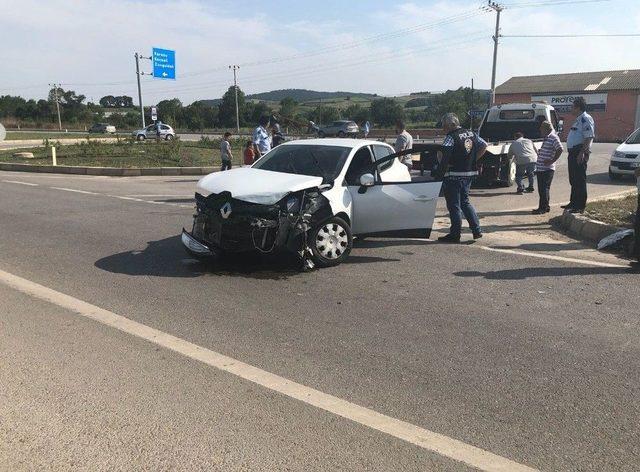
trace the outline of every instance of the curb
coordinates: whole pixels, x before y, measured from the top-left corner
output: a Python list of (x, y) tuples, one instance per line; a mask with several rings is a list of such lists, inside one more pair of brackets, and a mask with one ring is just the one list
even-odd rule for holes
[(582, 215), (565, 212), (559, 217), (558, 222), (561, 227), (572, 236), (596, 244), (606, 237), (624, 229), (616, 226), (607, 224), (602, 222), (590, 219)]
[(210, 174), (217, 169), (213, 167), (167, 167), (133, 168), (97, 167), (75, 166), (63, 166), (41, 165), (10, 163), (0, 163), (0, 171), (9, 171), (66, 174), (102, 176), (118, 176), (122, 177), (139, 176), (178, 176), (182, 175), (189, 176)]

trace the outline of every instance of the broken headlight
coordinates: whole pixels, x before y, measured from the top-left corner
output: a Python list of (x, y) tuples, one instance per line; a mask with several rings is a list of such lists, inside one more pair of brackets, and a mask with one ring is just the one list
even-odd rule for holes
[(289, 213), (298, 213), (300, 210), (300, 197), (298, 196), (290, 196), (286, 201), (286, 211)]

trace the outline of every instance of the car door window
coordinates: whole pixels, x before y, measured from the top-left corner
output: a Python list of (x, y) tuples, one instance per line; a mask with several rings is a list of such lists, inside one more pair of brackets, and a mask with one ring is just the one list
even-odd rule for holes
[(368, 146), (367, 147), (363, 147), (357, 151), (352, 160), (345, 176), (345, 181), (348, 186), (360, 186), (360, 177), (364, 174), (371, 171), (371, 166), (373, 161), (371, 153)]
[[(375, 160), (378, 161), (385, 157), (389, 156), (393, 152), (391, 148), (381, 145), (374, 145), (373, 148)], [(393, 165), (393, 161), (388, 161), (378, 166), (378, 172), (381, 173), (388, 169)]]

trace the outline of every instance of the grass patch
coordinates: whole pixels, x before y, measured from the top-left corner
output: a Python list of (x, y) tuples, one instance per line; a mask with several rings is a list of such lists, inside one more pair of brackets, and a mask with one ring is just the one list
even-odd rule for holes
[(625, 228), (633, 228), (638, 200), (637, 195), (631, 195), (622, 199), (615, 199), (589, 203), (586, 208), (585, 215), (590, 218), (596, 220), (609, 224)]
[[(58, 165), (136, 168), (134, 167), (192, 167), (217, 166), (221, 165), (220, 154), (220, 140), (204, 138), (197, 142), (183, 142), (178, 139), (171, 141), (163, 141), (158, 143), (153, 140), (137, 141), (130, 139), (125, 139), (112, 143), (92, 141), (66, 145), (51, 140), (48, 144), (56, 147)], [(39, 146), (41, 147), (0, 151), (0, 162), (24, 163), (38, 165), (51, 165), (51, 153), (50, 146)], [(231, 143), (234, 156), (233, 165), (240, 165), (242, 160), (242, 145), (247, 141), (241, 140), (232, 140)], [(13, 156), (16, 152), (26, 151), (34, 153), (34, 159), (17, 158)]]
[(6, 137), (6, 141), (17, 140), (21, 140), (48, 139), (52, 140), (61, 139), (72, 139), (92, 137), (109, 137), (114, 136), (109, 134), (90, 134), (86, 132), (67, 132), (69, 133), (61, 132), (36, 132), (38, 131), (30, 132), (14, 132), (8, 131)]

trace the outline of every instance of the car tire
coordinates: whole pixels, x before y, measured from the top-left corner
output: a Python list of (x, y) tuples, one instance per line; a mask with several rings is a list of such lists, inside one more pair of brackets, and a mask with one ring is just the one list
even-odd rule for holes
[(340, 138), (344, 138), (346, 136), (344, 132), (343, 131), (339, 131), (337, 136)]
[(174, 136), (170, 134), (168, 134), (165, 136), (165, 140), (168, 141), (170, 141), (174, 139)]
[(318, 133), (318, 137), (321, 138), (325, 138), (325, 133), (323, 131), (319, 131)]
[(608, 175), (609, 173), (609, 179), (613, 181), (620, 181), (622, 178), (622, 176), (613, 172), (609, 169)]
[(502, 166), (500, 173), (500, 180), (503, 186), (507, 187), (511, 187), (515, 185), (516, 169), (516, 164), (515, 159), (511, 159), (507, 165)]
[(318, 267), (329, 267), (336, 266), (343, 262), (349, 255), (353, 245), (353, 236), (349, 224), (339, 217), (331, 217), (311, 230), (310, 235), (309, 242), (313, 256), (313, 260)]
[(146, 136), (142, 134), (138, 134), (136, 138), (138, 141), (142, 141), (146, 139)]

